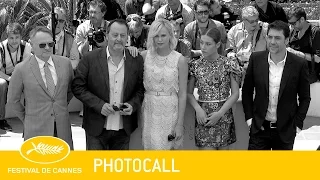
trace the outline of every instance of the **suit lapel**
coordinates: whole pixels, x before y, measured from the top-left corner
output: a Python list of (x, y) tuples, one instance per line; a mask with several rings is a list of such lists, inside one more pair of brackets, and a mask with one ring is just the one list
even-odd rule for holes
[(105, 78), (106, 87), (107, 91), (106, 93), (109, 95), (110, 90), (109, 83), (109, 73), (108, 64), (106, 50), (104, 47), (103, 50), (102, 50), (98, 61), (99, 61), (101, 69), (101, 71), (103, 75)]
[(34, 75), (39, 84), (46, 93), (50, 96), (51, 96), (49, 92), (46, 87), (42, 78), (42, 76), (40, 72), (39, 65), (34, 55), (31, 57), (30, 64), (32, 72)]
[(52, 58), (55, 68), (57, 76), (57, 82), (55, 90), (53, 97), (54, 98), (56, 94), (57, 94), (60, 89), (62, 78), (62, 72), (61, 65), (59, 61), (56, 57), (57, 56), (52, 56)]
[(281, 80), (279, 93), (278, 100), (279, 100), (289, 79), (290, 79), (291, 70), (291, 66), (292, 62), (291, 59), (291, 55), (288, 51), (287, 53), (287, 56), (285, 64), (282, 75)]
[(124, 62), (124, 79), (123, 90), (123, 94), (125, 94), (125, 90), (128, 88), (126, 88), (128, 81), (128, 80), (130, 77), (130, 73), (132, 64), (132, 60), (129, 55), (127, 50), (125, 50), (125, 54), (126, 58)]
[(261, 71), (263, 78), (264, 80), (265, 78), (265, 86), (267, 94), (269, 94), (269, 69), (268, 56), (269, 52), (267, 50), (266, 53), (264, 55), (261, 65), (262, 65), (262, 69)]

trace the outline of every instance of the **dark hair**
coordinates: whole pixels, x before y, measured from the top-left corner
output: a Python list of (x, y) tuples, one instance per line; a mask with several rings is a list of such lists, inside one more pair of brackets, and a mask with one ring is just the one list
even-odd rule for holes
[(107, 7), (105, 3), (101, 0), (93, 0), (89, 2), (89, 4), (88, 8), (90, 8), (90, 6), (95, 7), (99, 7), (102, 13), (105, 13), (107, 11)]
[(196, 2), (194, 4), (194, 10), (196, 11), (197, 10), (197, 6), (199, 5), (203, 6), (207, 6), (210, 11), (210, 9), (211, 5), (209, 0), (196, 0)]
[(31, 39), (37, 34), (35, 33), (42, 32), (50, 34), (51, 37), (53, 37), (52, 31), (46, 27), (44, 26), (36, 26), (35, 28), (31, 30), (29, 36), (30, 34), (30, 39)]
[(9, 23), (6, 28), (6, 31), (7, 35), (12, 34), (17, 34), (21, 35), (22, 33), (22, 26), (18, 23)]
[(292, 19), (290, 18), (295, 17), (297, 19), (301, 19), (299, 18), (304, 17), (305, 20), (307, 20), (306, 14), (305, 10), (301, 7), (295, 7), (288, 12), (288, 19)]
[(288, 24), (280, 20), (277, 20), (268, 25), (267, 35), (269, 33), (270, 29), (274, 29), (279, 31), (283, 31), (283, 33), (286, 39), (287, 38), (288, 38), (290, 34), (290, 29)]
[(111, 25), (115, 23), (117, 23), (121, 25), (125, 25), (127, 29), (127, 33), (129, 33), (129, 27), (127, 23), (126, 24), (126, 20), (122, 19), (115, 19), (109, 22), (111, 23), (108, 24), (107, 31), (107, 35), (110, 31)]
[(215, 43), (217, 43), (221, 41), (221, 35), (220, 31), (216, 28), (211, 28), (207, 30), (202, 33), (201, 35), (206, 35), (210, 37), (214, 40)]

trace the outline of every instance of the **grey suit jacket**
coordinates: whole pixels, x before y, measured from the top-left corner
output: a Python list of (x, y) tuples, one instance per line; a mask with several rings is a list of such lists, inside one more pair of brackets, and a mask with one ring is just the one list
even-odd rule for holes
[[(56, 122), (57, 134), (58, 137), (66, 141), (72, 150), (73, 148), (72, 136), (71, 131), (71, 124), (69, 118), (68, 107), (68, 103), (73, 96), (71, 90), (71, 82), (73, 78), (73, 72), (70, 60), (67, 58), (60, 56), (52, 55), (52, 60), (53, 60), (58, 78), (54, 96), (52, 97), (46, 87), (42, 78), (37, 60), (33, 54), (30, 58), (20, 63), (16, 66), (10, 81), (8, 93), (8, 104), (19, 118), (24, 124), (24, 140), (37, 136), (54, 136), (54, 122)], [(25, 105), (21, 104), (20, 99), (22, 94), (24, 94), (25, 100)]]

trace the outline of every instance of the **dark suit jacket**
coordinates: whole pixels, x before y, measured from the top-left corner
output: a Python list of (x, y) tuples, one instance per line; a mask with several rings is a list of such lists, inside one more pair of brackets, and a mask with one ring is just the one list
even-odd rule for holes
[[(288, 52), (281, 80), (278, 99), (277, 110), (277, 130), (279, 133), (281, 138), (284, 142), (288, 142), (295, 138), (296, 132), (296, 127), (302, 129), (304, 120), (309, 107), (310, 99), (310, 87), (308, 79), (308, 68), (307, 61), (289, 52)], [(254, 134), (260, 130), (265, 119), (269, 101), (269, 74), (268, 51), (264, 51), (260, 52), (255, 52), (251, 55), (242, 90), (242, 101), (246, 120), (252, 118), (251, 133)], [(254, 89), (255, 91), (255, 96), (253, 99)], [(299, 105), (297, 102), (297, 95), (298, 97)]]
[[(72, 90), (76, 98), (83, 102), (84, 106), (83, 127), (89, 135), (94, 136), (100, 135), (104, 127), (106, 117), (101, 114), (101, 109), (105, 103), (110, 103), (109, 90), (110, 92), (109, 81), (109, 77), (106, 48), (100, 48), (85, 54), (79, 63), (75, 73), (75, 77), (72, 83)], [(122, 116), (124, 129), (129, 136), (137, 127), (137, 110), (140, 106), (143, 99), (144, 90), (143, 83), (143, 59), (140, 55), (134, 58), (130, 54), (127, 49), (125, 52), (126, 59), (124, 63), (124, 77), (123, 94), (122, 101), (130, 104), (134, 108), (131, 116)]]

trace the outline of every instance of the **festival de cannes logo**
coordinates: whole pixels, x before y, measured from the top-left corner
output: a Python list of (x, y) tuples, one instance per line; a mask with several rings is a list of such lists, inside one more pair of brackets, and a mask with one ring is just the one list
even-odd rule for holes
[(31, 138), (24, 142), (22, 145), (20, 149), (20, 153), (22, 157), (31, 162), (35, 163), (44, 164), (48, 164), (55, 163), (61, 161), (66, 158), (69, 154), (70, 152), (70, 148), (68, 144), (64, 141), (58, 138), (50, 136), (39, 136), (37, 137)]

